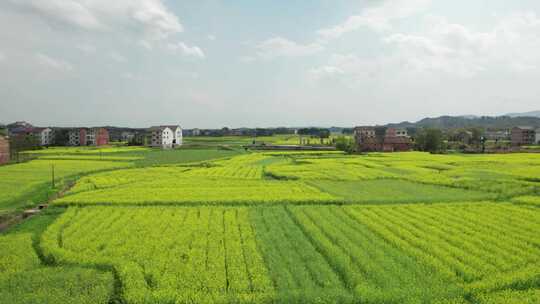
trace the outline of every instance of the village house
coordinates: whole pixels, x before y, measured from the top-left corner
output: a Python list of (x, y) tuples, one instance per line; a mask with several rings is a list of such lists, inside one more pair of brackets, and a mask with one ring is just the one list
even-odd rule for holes
[(510, 131), (508, 130), (487, 130), (485, 133), (485, 138), (488, 140), (500, 141), (509, 140), (510, 138)]
[(540, 144), (540, 128), (538, 129), (536, 129), (536, 133), (535, 140), (536, 144)]
[(86, 145), (86, 129), (73, 129), (69, 131), (69, 145), (72, 146), (82, 146)]
[(50, 128), (34, 128), (33, 131), (34, 134), (37, 138), (41, 146), (48, 146), (54, 143), (54, 131)]
[(377, 128), (373, 127), (356, 127), (353, 132), (356, 143), (356, 150), (360, 152), (372, 152), (376, 151), (383, 152), (388, 152), (409, 151), (412, 147), (412, 142), (405, 129), (385, 128), (379, 128), (381, 133), (382, 134), (377, 134)]
[(92, 128), (87, 131), (87, 135), (86, 144), (92, 146), (99, 146), (108, 145), (109, 143), (109, 133), (107, 129), (103, 128)]
[(78, 128), (77, 129), (73, 129), (69, 131), (69, 146), (98, 146), (107, 145), (109, 142), (109, 134), (106, 128)]
[(50, 128), (44, 128), (34, 127), (26, 123), (21, 122), (17, 126), (9, 130), (9, 135), (14, 138), (18, 141), (23, 141), (31, 143), (35, 146), (48, 146), (52, 144), (54, 139), (54, 131)]
[(536, 133), (533, 127), (522, 126), (520, 127), (515, 127), (512, 129), (511, 136), (511, 141), (513, 146), (517, 146), (528, 145), (534, 144), (536, 139)]
[(8, 138), (2, 135), (0, 135), (0, 165), (8, 163), (10, 159), (10, 147)]
[(149, 145), (153, 147), (172, 148), (177, 146), (181, 146), (183, 143), (183, 135), (182, 130), (180, 126), (155, 126), (148, 129), (150, 138)]
[(356, 127), (353, 132), (355, 140), (357, 146), (356, 151), (377, 151), (378, 149), (377, 139), (375, 137), (375, 127)]

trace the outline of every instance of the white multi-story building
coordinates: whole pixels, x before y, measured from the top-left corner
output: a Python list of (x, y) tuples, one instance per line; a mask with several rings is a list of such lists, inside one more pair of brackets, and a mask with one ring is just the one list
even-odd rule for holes
[(53, 130), (50, 128), (34, 128), (34, 133), (37, 138), (38, 139), (41, 146), (48, 146), (52, 144), (54, 139)]
[(80, 129), (73, 129), (68, 132), (69, 139), (69, 145), (72, 146), (80, 146), (82, 141), (86, 140), (85, 139), (81, 140), (81, 137), (85, 137), (86, 135), (87, 134), (82, 134), (81, 136), (81, 132)]
[(538, 129), (536, 129), (535, 143), (536, 142), (538, 144), (540, 144), (540, 128)]
[(157, 126), (149, 128), (149, 145), (153, 147), (172, 148), (177, 146), (181, 146), (183, 142), (183, 137), (182, 130), (180, 126)]

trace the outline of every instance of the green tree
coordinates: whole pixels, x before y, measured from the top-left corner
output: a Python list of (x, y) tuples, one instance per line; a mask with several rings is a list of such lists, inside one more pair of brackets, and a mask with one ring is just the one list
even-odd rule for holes
[(471, 139), (472, 143), (478, 146), (481, 143), (483, 134), (484, 133), (482, 129), (478, 128), (474, 128), (470, 131), (472, 132), (472, 136)]
[(343, 136), (339, 136), (339, 137), (335, 139), (335, 146), (338, 150), (347, 152), (351, 152), (353, 148), (353, 143), (351, 139), (347, 137)]
[(427, 129), (423, 129), (418, 132), (416, 138), (416, 148), (421, 151), (425, 151), (433, 153), (437, 153), (443, 151), (443, 135), (441, 129), (428, 128)]

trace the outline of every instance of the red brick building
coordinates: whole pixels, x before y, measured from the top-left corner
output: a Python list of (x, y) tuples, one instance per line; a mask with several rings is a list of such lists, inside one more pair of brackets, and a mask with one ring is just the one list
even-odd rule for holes
[(92, 128), (94, 139), (94, 144), (97, 146), (108, 145), (109, 143), (109, 133), (107, 129), (103, 128), (94, 128), (93, 130)]
[(531, 145), (535, 143), (536, 132), (534, 128), (530, 127), (515, 127), (512, 129), (511, 136), (511, 141), (513, 146)]
[(77, 129), (72, 129), (69, 133), (69, 144), (72, 146), (100, 146), (109, 144), (109, 133), (107, 129), (103, 128), (81, 128)]
[(7, 138), (1, 135), (0, 136), (0, 165), (3, 164), (8, 163), (10, 159), (10, 147), (9, 142)]
[(358, 127), (354, 129), (354, 135), (356, 143), (356, 151), (361, 152), (389, 152), (408, 151), (412, 149), (412, 142), (410, 138), (407, 134), (407, 131), (403, 129), (367, 127)]

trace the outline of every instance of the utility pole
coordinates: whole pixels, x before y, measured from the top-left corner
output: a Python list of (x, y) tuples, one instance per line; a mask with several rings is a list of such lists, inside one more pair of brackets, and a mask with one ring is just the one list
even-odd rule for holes
[(52, 171), (51, 169), (52, 177), (52, 188), (55, 188), (55, 170), (54, 172), (55, 168), (53, 163), (51, 166)]

